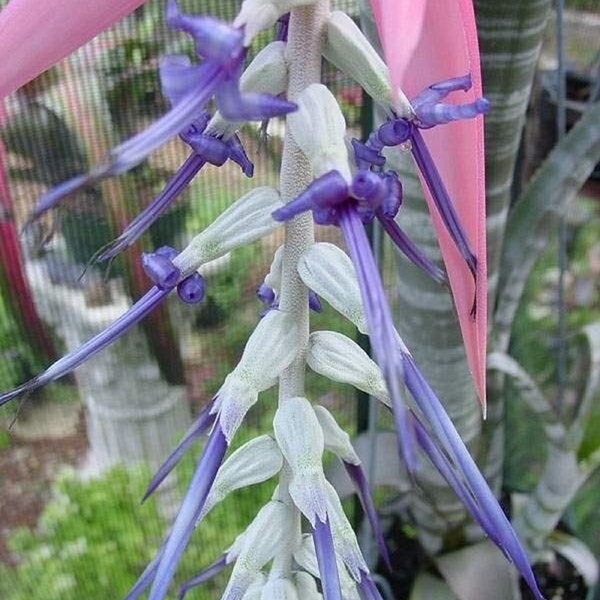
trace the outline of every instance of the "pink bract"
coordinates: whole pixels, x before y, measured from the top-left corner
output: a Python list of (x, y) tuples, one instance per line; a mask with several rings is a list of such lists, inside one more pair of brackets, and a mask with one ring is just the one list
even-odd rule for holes
[(93, 37), (141, 5), (146, 0), (11, 0), (0, 13), (0, 56), (4, 57), (0, 77), (0, 98), (4, 97), (35, 77)]
[[(427, 190), (423, 185), (449, 278), (466, 350), (467, 359), (479, 397), (485, 410), (487, 310), (487, 291), (483, 117), (459, 121), (422, 131), (423, 136), (452, 199), (465, 231), (476, 253), (478, 262), (476, 291), (471, 273), (445, 228)], [(470, 73), (474, 84), (468, 92), (456, 92), (448, 98), (450, 102), (454, 97), (459, 103), (471, 102), (482, 95), (482, 88), (476, 26), (471, 0), (371, 0), (393, 88), (400, 87), (410, 99), (432, 83)], [(470, 316), (474, 295), (477, 303), (476, 318)]]

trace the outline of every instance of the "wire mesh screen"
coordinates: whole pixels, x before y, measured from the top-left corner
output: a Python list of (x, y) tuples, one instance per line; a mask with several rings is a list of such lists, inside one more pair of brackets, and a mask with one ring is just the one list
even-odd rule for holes
[[(268, 270), (273, 253), (283, 240), (278, 233), (250, 246), (233, 252), (203, 269), (208, 291), (203, 302), (190, 308), (172, 298), (126, 337), (78, 370), (73, 378), (60, 380), (24, 401), (11, 431), (0, 436), (2, 485), (0, 492), (0, 597), (8, 599), (122, 598), (154, 555), (191, 474), (195, 453), (181, 464), (154, 499), (139, 505), (150, 476), (236, 363), (263, 307), (254, 295)], [(9, 181), (10, 214), (16, 233), (28, 224), (19, 240), (23, 261), (17, 265), (27, 277), (35, 306), (54, 348), (45, 350), (36, 344), (39, 333), (15, 319), (18, 309), (5, 273), (0, 305), (0, 387), (5, 390), (33, 376), (53, 358), (76, 347), (113, 321), (151, 286), (139, 267), (140, 253), (166, 245), (181, 249), (237, 198), (257, 185), (277, 185), (284, 122), (272, 120), (265, 135), (256, 127), (245, 127), (241, 135), (255, 174), (250, 180), (234, 162), (219, 168), (206, 165), (179, 199), (143, 237), (108, 264), (91, 260), (155, 197), (186, 160), (190, 150), (178, 139), (170, 141), (125, 175), (95, 183), (69, 197), (60, 208), (29, 224), (28, 218), (41, 193), (102, 163), (111, 147), (145, 127), (168, 109), (157, 78), (160, 55), (178, 53), (194, 56), (189, 36), (169, 30), (164, 23), (164, 2), (152, 1), (7, 99), (2, 135)], [(180, 582), (216, 558), (244, 528), (273, 490), (268, 486), (259, 486), (211, 514), (179, 571)], [(315, 376), (307, 382), (311, 396), (322, 404), (343, 409), (342, 424), (354, 429), (355, 396), (347, 387), (326, 385)], [(342, 104), (350, 126), (359, 137), (360, 91), (324, 64), (324, 76)], [(276, 398), (267, 392), (253, 410), (235, 446), (264, 431), (272, 416)], [(181, 10), (232, 19), (239, 2), (180, 2)], [(316, 317), (316, 327), (344, 329), (326, 309)], [(214, 598), (224, 582), (218, 580), (191, 598)], [(13, 418), (15, 409), (4, 410), (6, 422)], [(351, 14), (356, 8), (340, 3)], [(332, 234), (318, 231), (321, 240)]]

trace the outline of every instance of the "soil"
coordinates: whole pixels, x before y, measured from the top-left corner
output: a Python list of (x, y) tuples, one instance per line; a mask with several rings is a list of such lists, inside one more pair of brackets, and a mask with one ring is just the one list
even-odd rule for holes
[(0, 563), (15, 565), (18, 559), (8, 549), (7, 543), (11, 533), (17, 527), (35, 527), (44, 505), (50, 500), (52, 484), (60, 470), (66, 466), (79, 467), (85, 458), (87, 443), (82, 408), (76, 405), (76, 419), (74, 428), (71, 420), (66, 436), (53, 436), (54, 431), (49, 431), (49, 437), (38, 434), (32, 439), (29, 432), (18, 435), (19, 427), (14, 428), (8, 432), (10, 443), (0, 450)]

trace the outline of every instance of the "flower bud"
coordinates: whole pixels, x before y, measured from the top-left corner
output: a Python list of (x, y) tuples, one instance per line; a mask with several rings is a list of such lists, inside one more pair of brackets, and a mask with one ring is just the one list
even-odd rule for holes
[(324, 406), (314, 406), (313, 408), (323, 432), (325, 448), (333, 453), (345, 462), (357, 465), (361, 462), (352, 445), (350, 440), (350, 436), (340, 427), (331, 413)]
[[(334, 381), (349, 384), (377, 398), (389, 406), (390, 402), (386, 385), (379, 366), (374, 362), (358, 344), (343, 334), (330, 331), (318, 331), (310, 334), (307, 358), (307, 363), (312, 370)], [(315, 407), (315, 411), (326, 436), (325, 427), (321, 419), (322, 415), (316, 410), (322, 407)]]
[(323, 433), (311, 404), (304, 398), (296, 397), (284, 401), (275, 414), (273, 425), (276, 439), (283, 454), (292, 472), (292, 477), (289, 487), (290, 495), (295, 504), (314, 526), (317, 518), (324, 522), (326, 518), (325, 478), (322, 465), (322, 457), (324, 449)]
[(227, 377), (217, 394), (215, 404), (211, 412), (219, 412), (219, 421), (226, 439), (230, 442), (250, 407), (257, 401), (258, 393), (267, 389), (275, 384), (280, 374), (292, 361), (296, 357), (298, 328), (293, 318), (289, 315), (280, 311), (271, 311), (260, 321), (248, 341), (238, 365)]
[(298, 273), (306, 285), (335, 308), (339, 312), (356, 325), (360, 332), (367, 333), (367, 326), (364, 316), (358, 282), (353, 264), (345, 252), (333, 244), (327, 243), (315, 243), (301, 257), (298, 264)]
[(237, 449), (223, 464), (219, 470), (203, 509), (201, 518), (207, 514), (217, 503), (222, 501), (231, 491), (265, 481), (281, 470), (283, 462), (283, 457), (274, 439), (267, 435), (263, 435), (254, 439)]
[(272, 219), (271, 212), (281, 205), (279, 193), (274, 188), (266, 187), (259, 187), (251, 191), (240, 198), (215, 219), (213, 223), (193, 238), (189, 245), (174, 259), (173, 263), (181, 272), (184, 277), (197, 270), (202, 264), (220, 257), (235, 248), (256, 240), (275, 230), (280, 225)]
[[(323, 55), (340, 70), (353, 79), (387, 112), (393, 104), (389, 75), (387, 67), (360, 29), (348, 15), (341, 11), (332, 11), (327, 22), (327, 32), (323, 49)], [(401, 116), (409, 117), (412, 113), (409, 101), (402, 92), (398, 90), (399, 105), (395, 107)]]
[(348, 154), (348, 149), (345, 143), (346, 123), (337, 102), (332, 94), (323, 84), (312, 84), (297, 97), (298, 110), (288, 116), (288, 122), (291, 134), (294, 139), (309, 161), (315, 177), (319, 177), (332, 170), (337, 170), (349, 184), (351, 176)]

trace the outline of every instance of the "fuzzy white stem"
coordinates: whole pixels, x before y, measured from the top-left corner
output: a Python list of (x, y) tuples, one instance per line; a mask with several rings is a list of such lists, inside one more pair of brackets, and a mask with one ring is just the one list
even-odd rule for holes
[[(315, 241), (311, 214), (303, 214), (286, 223), (280, 301), (280, 309), (293, 314), (301, 332), (300, 343), (303, 350), (281, 376), (279, 392), (280, 402), (291, 397), (304, 395), (304, 381), (305, 359), (309, 331), (308, 292), (297, 273), (298, 258)], [(292, 101), (310, 84), (321, 82), (321, 49), (326, 17), (329, 11), (329, 0), (318, 0), (314, 5), (293, 9), (290, 21), (286, 54), (289, 68), (288, 99)], [(284, 201), (289, 201), (301, 192), (312, 180), (312, 172), (308, 161), (289, 133), (285, 135), (280, 180), (280, 191)]]

